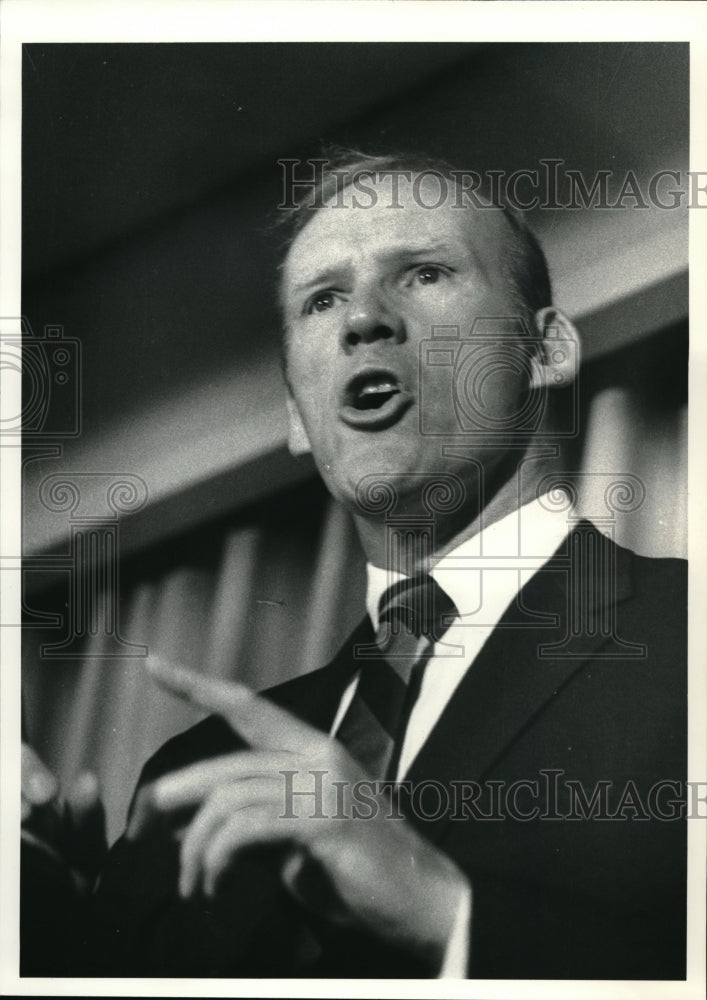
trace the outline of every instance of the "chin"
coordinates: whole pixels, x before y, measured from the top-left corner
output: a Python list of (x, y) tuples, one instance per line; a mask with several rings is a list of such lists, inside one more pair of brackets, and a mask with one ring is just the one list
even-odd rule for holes
[(469, 492), (466, 482), (475, 477), (472, 464), (466, 463), (460, 469), (458, 459), (451, 468), (449, 458), (443, 457), (441, 448), (420, 448), (419, 437), (414, 441), (384, 439), (381, 434), (362, 447), (340, 447), (335, 459), (328, 466), (320, 467), (320, 472), (331, 494), (354, 513), (366, 516), (384, 516), (395, 511), (418, 509), (423, 513), (427, 509), (423, 498), (429, 495), (425, 489), (434, 486), (436, 477), (440, 490), (452, 489), (463, 503)]

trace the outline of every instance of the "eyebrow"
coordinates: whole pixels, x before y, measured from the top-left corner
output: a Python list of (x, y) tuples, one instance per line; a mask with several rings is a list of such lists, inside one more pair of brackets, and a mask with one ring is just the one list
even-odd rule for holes
[(333, 279), (341, 273), (342, 268), (334, 269), (330, 268), (316, 274), (314, 277), (305, 282), (294, 285), (292, 290), (295, 292), (305, 291), (322, 284), (327, 284), (331, 283)]
[[(382, 261), (393, 261), (406, 258), (424, 257), (442, 252), (448, 254), (453, 252), (452, 248), (446, 243), (428, 244), (415, 247), (404, 245), (386, 251), (378, 255)], [(333, 268), (327, 268), (319, 272), (307, 281), (294, 285), (292, 290), (296, 293), (306, 291), (318, 286), (329, 284), (347, 268), (348, 264)]]

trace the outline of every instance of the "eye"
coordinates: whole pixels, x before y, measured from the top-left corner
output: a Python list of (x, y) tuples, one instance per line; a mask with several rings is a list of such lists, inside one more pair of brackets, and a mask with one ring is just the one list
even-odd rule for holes
[(306, 304), (305, 311), (308, 315), (315, 312), (320, 313), (330, 309), (335, 305), (336, 299), (334, 293), (327, 291), (323, 291), (317, 293), (309, 299)]
[(424, 285), (437, 283), (441, 273), (440, 269), (432, 265), (426, 265), (423, 267), (418, 269), (416, 275), (418, 282)]
[(443, 277), (449, 274), (448, 269), (436, 264), (423, 264), (418, 265), (411, 269), (411, 283), (425, 286), (435, 284)]

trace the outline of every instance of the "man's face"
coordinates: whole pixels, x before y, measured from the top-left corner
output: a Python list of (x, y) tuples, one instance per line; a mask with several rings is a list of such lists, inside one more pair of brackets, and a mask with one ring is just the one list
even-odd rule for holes
[[(474, 467), (463, 459), (442, 454), (446, 434), (459, 445), (460, 424), (452, 390), (424, 396), (425, 415), (421, 422), (421, 346), (438, 326), (454, 327), (467, 339), (476, 317), (519, 317), (517, 297), (503, 267), (510, 229), (500, 210), (454, 209), (454, 191), (440, 208), (426, 209), (440, 197), (437, 181), (425, 177), (416, 200), (410, 184), (400, 183), (400, 208), (392, 208), (389, 188), (379, 186), (377, 203), (371, 207), (331, 207), (321, 208), (294, 241), (284, 266), (283, 298), (287, 337), (287, 371), (294, 404), (321, 475), (334, 496), (353, 505), (357, 482), (374, 472), (393, 481), (404, 474), (452, 472), (468, 480)], [(516, 412), (527, 387), (527, 378), (513, 365), (494, 369), (484, 385), (484, 405), (499, 418)], [(488, 470), (504, 456), (476, 448)], [(422, 433), (421, 425), (436, 428), (433, 435)]]

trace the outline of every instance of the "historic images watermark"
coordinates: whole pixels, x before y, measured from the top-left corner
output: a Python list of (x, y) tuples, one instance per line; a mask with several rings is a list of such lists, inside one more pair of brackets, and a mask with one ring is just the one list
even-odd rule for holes
[(502, 822), (561, 821), (645, 822), (649, 821), (672, 822), (687, 819), (707, 819), (707, 782), (664, 778), (646, 787), (630, 779), (620, 785), (610, 780), (597, 780), (591, 784), (566, 775), (564, 769), (539, 769), (537, 775), (511, 781), (490, 779), (483, 781), (460, 779), (446, 783), (431, 779), (415, 782), (386, 780), (330, 781), (326, 770), (282, 770), (282, 819), (365, 820), (414, 818), (425, 822), (452, 821)]
[[(53, 514), (67, 516), (68, 553), (19, 553), (3, 556), (0, 571), (22, 573), (21, 619), (16, 627), (52, 629), (62, 633), (56, 641), (42, 644), (39, 651), (43, 659), (81, 659), (87, 656), (105, 658), (147, 656), (147, 646), (128, 642), (121, 636), (119, 592), (120, 518), (145, 508), (150, 493), (142, 477), (126, 472), (74, 472), (70, 470), (43, 476), (37, 487), (38, 506)], [(66, 334), (61, 324), (49, 324), (37, 335), (25, 317), (0, 318), (0, 365), (9, 379), (16, 378), (17, 408), (5, 410), (0, 425), (0, 447), (22, 449), (22, 473), (32, 462), (63, 459), (65, 441), (80, 437), (82, 430), (82, 346), (79, 339)], [(35, 610), (25, 598), (25, 583), (32, 572), (53, 573), (68, 579), (66, 611), (57, 615)], [(101, 653), (87, 652), (86, 639), (101, 637)]]
[(57, 324), (47, 324), (41, 334), (35, 335), (25, 317), (0, 318), (0, 365), (9, 378), (13, 376), (21, 380), (20, 407), (0, 418), (0, 433), (3, 445), (9, 445), (12, 439), (22, 436), (26, 444), (38, 441), (45, 442), (80, 436), (81, 430), (82, 353), (80, 340), (66, 335), (62, 326)]
[[(456, 209), (486, 209), (508, 206), (518, 211), (573, 209), (617, 210), (654, 208), (669, 211), (682, 208), (707, 208), (707, 171), (657, 170), (645, 179), (632, 170), (621, 172), (603, 168), (588, 176), (581, 171), (567, 167), (562, 159), (549, 158), (539, 159), (538, 166), (511, 171), (492, 169), (483, 170), (451, 169), (447, 173), (434, 169), (414, 170), (362, 168), (350, 176), (347, 170), (326, 169), (330, 161), (325, 158), (283, 158), (277, 161), (281, 169), (280, 210), (293, 210), (308, 192), (313, 195), (308, 208), (372, 208), (381, 204), (392, 209), (402, 209), (401, 186), (409, 187), (414, 203), (424, 209), (433, 210), (447, 204)], [(334, 197), (325, 198), (323, 184), (324, 172), (341, 180)]]
[[(579, 434), (579, 343), (562, 335), (558, 326), (552, 327), (542, 334), (533, 330), (525, 316), (477, 316), (466, 331), (458, 326), (434, 325), (430, 337), (420, 343), (418, 379), (419, 397), (419, 427), (421, 435), (450, 438), (450, 428), (437, 423), (438, 408), (433, 404), (441, 396), (450, 398), (456, 421), (455, 434), (461, 438), (491, 445), (499, 439), (511, 438), (515, 441), (574, 438)], [(528, 387), (520, 393), (514, 408), (496, 406), (497, 390), (506, 376)], [(547, 424), (554, 390), (567, 390), (561, 407), (553, 407), (551, 426)], [(540, 358), (550, 353), (553, 369), (551, 382), (547, 383)]]

